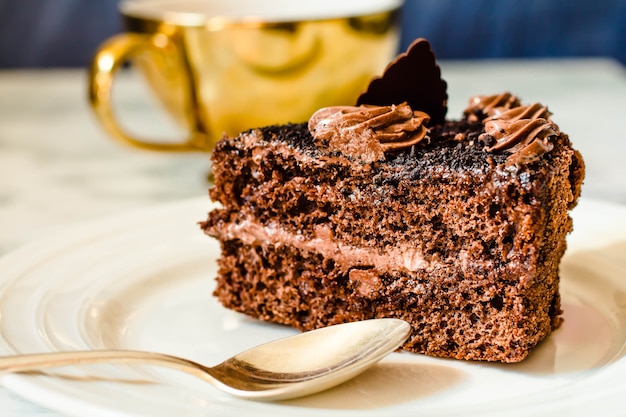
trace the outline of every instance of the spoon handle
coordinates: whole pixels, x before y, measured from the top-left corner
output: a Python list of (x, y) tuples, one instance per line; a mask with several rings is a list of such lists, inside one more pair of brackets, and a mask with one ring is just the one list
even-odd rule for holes
[(170, 368), (191, 374), (207, 381), (214, 382), (213, 377), (209, 375), (210, 369), (195, 362), (185, 359), (159, 353), (127, 350), (95, 350), (91, 351), (72, 351), (17, 355), (0, 357), (0, 374), (7, 373), (15, 373), (40, 370), (47, 368), (66, 366), (103, 363), (134, 364), (156, 365)]

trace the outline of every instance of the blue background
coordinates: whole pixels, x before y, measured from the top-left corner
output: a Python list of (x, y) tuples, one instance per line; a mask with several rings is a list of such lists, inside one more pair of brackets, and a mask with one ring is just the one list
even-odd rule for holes
[[(438, 58), (447, 59), (545, 57), (597, 56), (612, 57), (626, 65), (626, 0), (407, 0), (404, 8), (402, 50), (417, 36), (429, 39)], [(118, 0), (0, 0), (0, 68), (37, 67), (67, 67), (86, 66), (100, 43), (110, 36), (123, 30), (117, 10)]]

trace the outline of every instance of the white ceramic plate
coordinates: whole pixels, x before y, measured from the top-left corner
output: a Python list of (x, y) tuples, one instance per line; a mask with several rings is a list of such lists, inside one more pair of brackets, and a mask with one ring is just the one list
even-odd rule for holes
[[(37, 403), (71, 416), (149, 416), (154, 417), (193, 416), (235, 417), (278, 416), (481, 416), (624, 415), (623, 400), (626, 390), (626, 207), (583, 200), (574, 212), (575, 232), (570, 236), (568, 252), (562, 263), (562, 292), (565, 315), (565, 324), (525, 361), (514, 365), (479, 363), (439, 359), (403, 353), (394, 353), (365, 374), (339, 387), (317, 395), (281, 403), (258, 403), (231, 398), (205, 383), (179, 373), (148, 367), (103, 365), (55, 370), (53, 375), (6, 375), (0, 380), (5, 387)], [(187, 357), (210, 365), (258, 343), (295, 333), (289, 328), (258, 322), (221, 308), (211, 295), (218, 245), (202, 234), (195, 222), (204, 218), (211, 205), (203, 198), (162, 206), (94, 223), (26, 246), (0, 260), (0, 353), (7, 354), (82, 349), (127, 348), (158, 351)]]

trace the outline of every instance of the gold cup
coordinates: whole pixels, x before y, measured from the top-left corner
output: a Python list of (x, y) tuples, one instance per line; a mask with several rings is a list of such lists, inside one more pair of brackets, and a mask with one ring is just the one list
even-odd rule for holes
[[(129, 0), (121, 2), (120, 9), (128, 31), (108, 39), (99, 49), (92, 62), (89, 77), (89, 100), (102, 126), (115, 138), (142, 149), (162, 151), (210, 151), (223, 134), (234, 135), (250, 128), (273, 124), (305, 122), (317, 108), (354, 103), (374, 75), (380, 74), (397, 51), (399, 39), (399, 9), (403, 0)], [(139, 139), (127, 133), (115, 118), (110, 97), (114, 74), (126, 62), (139, 69), (164, 107), (189, 134), (187, 138), (175, 143), (165, 143)]]

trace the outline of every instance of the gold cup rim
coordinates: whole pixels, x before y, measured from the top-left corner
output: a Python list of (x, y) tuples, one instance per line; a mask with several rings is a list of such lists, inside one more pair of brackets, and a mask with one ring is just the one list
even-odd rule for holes
[[(404, 0), (301, 0), (274, 0), (278, 4), (286, 5), (299, 4), (315, 4), (316, 11), (300, 14), (294, 9), (279, 9), (271, 15), (258, 8), (258, 0), (247, 0), (248, 4), (255, 6), (247, 12), (240, 10), (233, 13), (220, 12), (208, 14), (207, 4), (228, 4), (232, 1), (216, 0), (209, 2), (205, 0), (154, 0), (147, 2), (143, 0), (123, 0), (118, 4), (121, 14), (134, 19), (142, 19), (156, 21), (178, 26), (191, 27), (203, 27), (213, 31), (228, 26), (251, 26), (332, 20), (362, 17), (396, 11), (402, 7)], [(335, 7), (331, 10), (323, 6), (340, 4), (342, 7)], [(167, 7), (175, 4), (176, 10)]]

